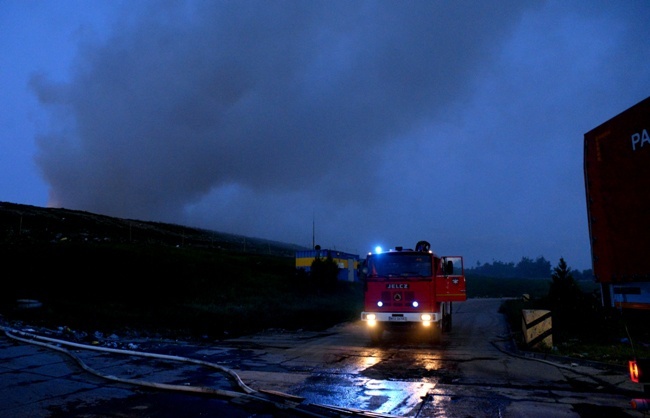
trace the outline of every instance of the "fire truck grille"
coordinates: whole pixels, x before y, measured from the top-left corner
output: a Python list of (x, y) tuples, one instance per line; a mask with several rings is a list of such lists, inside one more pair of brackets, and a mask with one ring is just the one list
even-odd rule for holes
[(415, 299), (415, 292), (411, 291), (401, 291), (395, 292), (385, 291), (381, 293), (381, 300), (385, 306), (407, 306), (411, 304)]
[(385, 306), (390, 306), (392, 301), (391, 294), (391, 292), (385, 291), (381, 293), (381, 299)]

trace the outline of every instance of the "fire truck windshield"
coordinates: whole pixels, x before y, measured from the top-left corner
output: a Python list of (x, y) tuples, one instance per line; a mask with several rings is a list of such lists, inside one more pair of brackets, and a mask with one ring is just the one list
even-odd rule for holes
[(373, 277), (401, 278), (408, 277), (432, 277), (432, 265), (430, 256), (423, 254), (389, 253), (384, 253), (369, 257), (368, 262), (368, 276)]

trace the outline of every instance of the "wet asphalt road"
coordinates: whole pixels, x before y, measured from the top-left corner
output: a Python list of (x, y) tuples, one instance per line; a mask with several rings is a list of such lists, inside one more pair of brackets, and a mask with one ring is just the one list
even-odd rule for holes
[[(517, 352), (509, 338), (504, 318), (498, 313), (499, 299), (474, 299), (454, 305), (453, 329), (438, 347), (403, 334), (387, 334), (382, 344), (371, 345), (361, 322), (342, 324), (324, 332), (287, 332), (275, 330), (240, 338), (201, 344), (162, 340), (124, 341), (118, 338), (98, 341), (93, 350), (60, 345), (48, 340), (36, 340), (59, 349), (16, 340), (3, 334), (0, 338), (0, 417), (236, 417), (311, 416), (353, 416), (352, 410), (360, 411), (356, 416), (449, 417), (641, 417), (642, 413), (631, 408), (630, 399), (643, 396), (640, 387), (630, 381), (624, 368), (578, 363), (555, 358), (530, 358)], [(346, 409), (337, 413), (323, 405)], [(57, 340), (61, 336), (36, 333)], [(132, 353), (147, 353), (143, 357)]]

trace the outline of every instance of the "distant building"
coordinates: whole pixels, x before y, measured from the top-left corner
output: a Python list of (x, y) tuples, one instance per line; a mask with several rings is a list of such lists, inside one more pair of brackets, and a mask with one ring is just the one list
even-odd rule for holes
[(341, 251), (325, 249), (317, 249), (319, 250), (297, 251), (295, 256), (296, 264), (296, 269), (302, 269), (306, 272), (309, 272), (312, 264), (316, 257), (324, 259), (330, 255), (339, 268), (338, 276), (338, 280), (352, 282), (359, 281), (358, 273), (359, 261), (359, 255), (347, 253)]

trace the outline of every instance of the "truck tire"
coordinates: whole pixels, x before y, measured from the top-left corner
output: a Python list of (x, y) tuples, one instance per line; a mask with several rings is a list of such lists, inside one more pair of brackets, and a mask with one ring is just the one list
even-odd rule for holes
[(431, 330), (429, 331), (430, 335), (429, 334), (430, 340), (432, 345), (438, 345), (441, 343), (442, 337), (442, 332), (443, 330), (441, 324), (437, 323), (435, 323), (431, 326)]
[(381, 326), (377, 325), (374, 327), (369, 329), (370, 339), (372, 344), (378, 344), (381, 342), (383, 334), (383, 329)]
[(447, 333), (451, 332), (452, 319), (451, 306), (451, 302), (447, 308), (446, 304), (443, 308), (443, 313), (441, 323), (441, 330), (443, 333)]
[(443, 317), (442, 324), (442, 332), (446, 333), (450, 333), (452, 328), (452, 316), (450, 312)]

